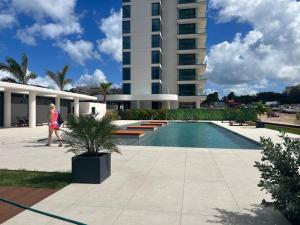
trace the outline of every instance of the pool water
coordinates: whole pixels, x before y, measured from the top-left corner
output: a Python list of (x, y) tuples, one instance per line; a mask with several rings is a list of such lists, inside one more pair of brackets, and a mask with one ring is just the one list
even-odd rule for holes
[(140, 138), (117, 138), (117, 144), (124, 145), (158, 146), (186, 147), (214, 148), (246, 149), (259, 149), (260, 147), (258, 144), (232, 132), (218, 126), (214, 124), (206, 122), (198, 123), (179, 122), (177, 123), (170, 123), (163, 127), (157, 128), (159, 130), (146, 132), (144, 136)]

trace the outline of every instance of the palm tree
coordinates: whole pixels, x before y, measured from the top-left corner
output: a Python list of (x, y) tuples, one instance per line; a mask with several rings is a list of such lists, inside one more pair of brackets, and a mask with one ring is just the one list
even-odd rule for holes
[(108, 82), (110, 83), (100, 83), (100, 92), (103, 96), (103, 102), (106, 103), (106, 98), (108, 94), (109, 89), (112, 87), (112, 83)]
[(61, 91), (63, 91), (64, 90), (66, 85), (72, 83), (72, 80), (70, 79), (66, 79), (66, 75), (69, 69), (69, 66), (67, 65), (65, 65), (61, 71), (58, 71), (55, 73), (51, 71), (46, 71), (47, 74), (49, 78), (51, 78), (56, 84)]
[(9, 73), (12, 76), (10, 77), (3, 78), (3, 80), (11, 81), (13, 81), (9, 79), (13, 79), (15, 82), (23, 84), (27, 84), (29, 80), (34, 79), (38, 76), (35, 73), (31, 72), (29, 72), (28, 67), (28, 58), (26, 54), (24, 52), (22, 55), (22, 61), (20, 65), (16, 60), (11, 57), (6, 57), (6, 63), (1, 63), (0, 61), (0, 71), (4, 71)]

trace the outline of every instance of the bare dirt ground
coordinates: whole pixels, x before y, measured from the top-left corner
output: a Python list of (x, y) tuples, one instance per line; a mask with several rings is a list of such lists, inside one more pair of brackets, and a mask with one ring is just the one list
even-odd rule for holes
[(262, 115), (262, 120), (267, 122), (271, 122), (280, 123), (289, 124), (300, 125), (300, 121), (296, 119), (296, 114), (279, 113), (276, 113), (280, 116), (278, 117), (274, 117), (268, 118), (266, 114), (264, 115)]

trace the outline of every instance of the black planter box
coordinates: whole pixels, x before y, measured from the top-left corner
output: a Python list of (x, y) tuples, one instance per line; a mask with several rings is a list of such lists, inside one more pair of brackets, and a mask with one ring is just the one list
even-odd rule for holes
[(111, 154), (109, 153), (98, 153), (97, 155), (93, 154), (87, 154), (85, 153), (80, 155), (72, 157), (72, 182), (75, 183), (88, 183), (99, 184), (102, 182), (111, 175)]

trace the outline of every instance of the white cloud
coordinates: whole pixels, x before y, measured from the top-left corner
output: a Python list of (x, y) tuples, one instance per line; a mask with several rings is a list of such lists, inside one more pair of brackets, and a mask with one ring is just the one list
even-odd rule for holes
[(54, 81), (47, 76), (45, 76), (43, 77), (39, 76), (35, 79), (31, 80), (29, 80), (28, 84), (41, 86), (49, 88), (58, 90), (58, 88)]
[(0, 80), (4, 78), (11, 77), (11, 74), (5, 71), (1, 71), (0, 69)]
[(42, 20), (48, 17), (55, 21), (59, 21), (61, 22), (66, 20), (69, 21), (74, 21), (75, 18), (74, 11), (76, 4), (76, 0), (53, 0), (49, 1), (41, 0), (13, 0), (12, 2), (12, 6), (18, 11), (34, 17), (37, 21)]
[(76, 82), (76, 86), (92, 86), (99, 85), (99, 83), (106, 82), (108, 82), (106, 77), (104, 73), (99, 69), (97, 69), (92, 73), (94, 74), (90, 74), (86, 73), (80, 76), (79, 80)]
[(73, 34), (81, 34), (83, 30), (78, 20), (78, 17), (75, 12), (76, 0), (54, 0), (50, 1), (38, 0), (13, 0), (11, 4), (11, 8), (16, 12), (20, 14), (24, 14), (28, 16), (33, 18), (35, 22), (31, 25), (17, 30), (17, 37), (24, 43), (31, 45), (35, 45), (38, 37), (45, 39), (58, 39), (65, 36)]
[(225, 91), (230, 89), (235, 90), (240, 93), (253, 93), (261, 89), (269, 88), (276, 83), (280, 83), (286, 85), (294, 84), (300, 81), (300, 2), (292, 0), (210, 0), (210, 7), (219, 10), (218, 22), (225, 22), (233, 20), (237, 20), (241, 22), (247, 22), (253, 26), (253, 30), (243, 37), (238, 33), (232, 42), (224, 42), (214, 46), (209, 50), (207, 76), (209, 80), (222, 87)]
[(113, 9), (110, 16), (101, 20), (100, 26), (99, 26), (101, 31), (105, 34), (105, 38), (101, 40), (98, 40), (98, 47), (100, 51), (104, 53), (112, 56), (115, 61), (120, 62), (122, 61), (122, 14), (121, 9), (119, 12), (115, 12)]
[(14, 15), (15, 14), (10, 13), (6, 13), (2, 12), (4, 13), (0, 13), (0, 29), (5, 28), (9, 28), (13, 26), (13, 25), (17, 23), (16, 19)]
[(64, 51), (75, 61), (82, 65), (84, 65), (85, 61), (89, 59), (100, 58), (100, 57), (97, 51), (94, 50), (94, 46), (93, 43), (87, 41), (81, 40), (73, 42), (69, 40), (63, 42), (59, 42), (57, 45)]

